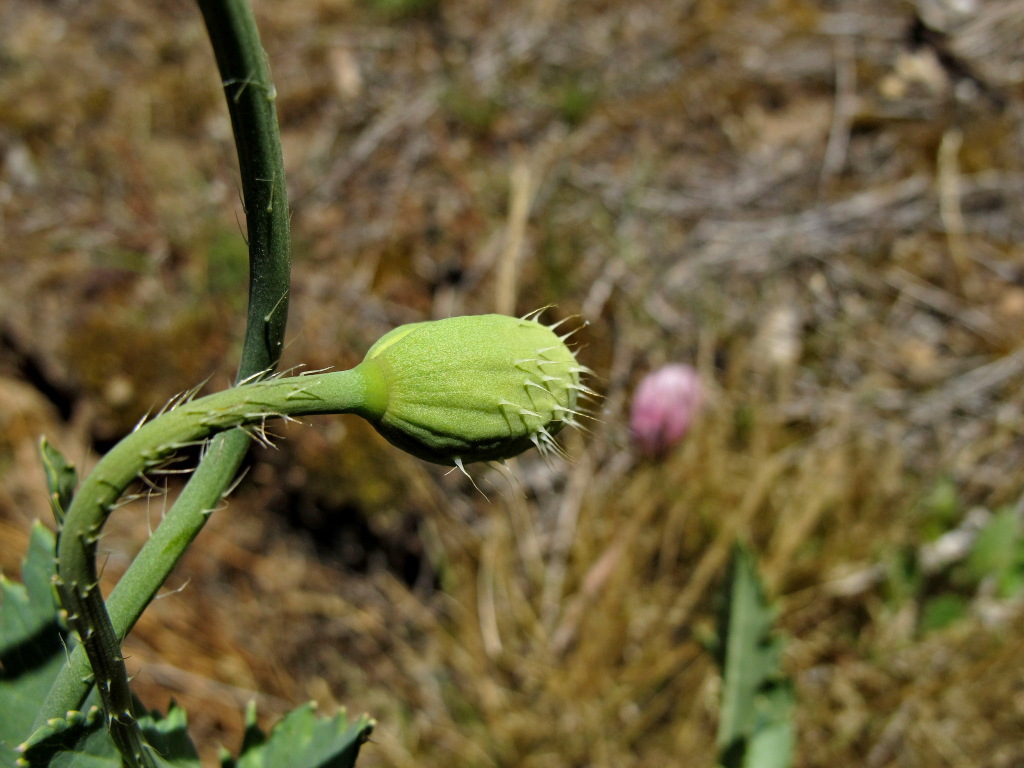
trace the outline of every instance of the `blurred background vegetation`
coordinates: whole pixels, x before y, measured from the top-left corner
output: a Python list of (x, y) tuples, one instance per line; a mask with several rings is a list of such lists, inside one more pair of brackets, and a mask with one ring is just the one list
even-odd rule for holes
[[(351, 366), (380, 334), (398, 323), (463, 313), (548, 311), (549, 320), (580, 314), (579, 352), (604, 396), (592, 435), (565, 438), (572, 461), (548, 467), (534, 454), (510, 462), (511, 478), (483, 466), (474, 470), (480, 488), (398, 453), (355, 419), (333, 418), (280, 428), (277, 450), (254, 449), (245, 481), (203, 533), (126, 645), (139, 693), (150, 707), (183, 701), (200, 745), (238, 744), (244, 702), (255, 697), (269, 720), (306, 698), (374, 715), (380, 723), (360, 762), (367, 766), (712, 766), (720, 680), (708, 642), (733, 540), (750, 541), (775, 604), (796, 700), (798, 766), (1015, 766), (1024, 762), (1023, 632), (1024, 300), (1024, 4), (1018, 0), (629, 0), (278, 0), (255, 4), (275, 80), (293, 211), (294, 291), (285, 366)], [(245, 247), (230, 123), (199, 14), (190, 2), (8, 0), (0, 8), (0, 566), (16, 574), (32, 519), (50, 517), (35, 447), (43, 432), (84, 470), (146, 412), (207, 377), (209, 390), (229, 385), (237, 359), (244, 313)], [(630, 391), (643, 373), (672, 360), (697, 365), (708, 393), (704, 410), (681, 446), (657, 462), (635, 451), (626, 425)], [(112, 517), (104, 575), (112, 584), (169, 501), (156, 493)]]

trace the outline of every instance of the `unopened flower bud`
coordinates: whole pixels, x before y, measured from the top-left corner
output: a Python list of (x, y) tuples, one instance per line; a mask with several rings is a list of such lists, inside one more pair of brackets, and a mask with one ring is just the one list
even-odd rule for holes
[(579, 382), (582, 369), (563, 339), (549, 328), (532, 320), (492, 314), (402, 325), (385, 335), (371, 348), (358, 368), (367, 383), (367, 408), (363, 413), (384, 437), (399, 448), (431, 462), (448, 465), (510, 458), (535, 445), (543, 451), (558, 449), (552, 438), (567, 424), (575, 424), (578, 394), (589, 391)]
[(680, 364), (669, 364), (647, 375), (640, 381), (633, 395), (630, 424), (635, 441), (642, 452), (654, 456), (661, 455), (680, 441), (688, 430), (699, 408), (701, 400), (701, 389), (698, 374), (691, 366)]

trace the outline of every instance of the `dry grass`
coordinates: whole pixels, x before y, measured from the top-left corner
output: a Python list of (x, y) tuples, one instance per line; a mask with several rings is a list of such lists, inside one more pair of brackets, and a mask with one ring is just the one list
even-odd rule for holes
[[(405, 3), (287, 0), (257, 5), (277, 83), (297, 242), (288, 364), (349, 365), (387, 327), (423, 317), (558, 305), (553, 315), (586, 317), (580, 352), (606, 398), (592, 436), (567, 440), (574, 462), (550, 468), (531, 455), (511, 463), (513, 480), (477, 469), (488, 502), (467, 483), (397, 454), (361, 425), (342, 418), (284, 429), (278, 452), (256, 451), (248, 480), (199, 540), (129, 643), (146, 703), (186, 702), (200, 741), (237, 743), (242, 702), (257, 695), (269, 717), (306, 698), (372, 713), (380, 721), (366, 766), (655, 766), (712, 763), (718, 675), (704, 650), (728, 548), (736, 536), (752, 541), (778, 605), (798, 700), (800, 766), (1012, 766), (1024, 762), (1024, 683), (1016, 639), (1024, 628), (1022, 606), (960, 585), (972, 609), (947, 629), (927, 631), (920, 620), (927, 598), (950, 584), (948, 562), (921, 578), (902, 575), (901, 564), (979, 509), (1019, 503), (1024, 456), (1023, 87), (1018, 44), (1024, 9), (1018, 0), (985, 3), (967, 20), (948, 2), (643, 2)], [(198, 15), (190, 4), (46, 3), (15, 0), (0, 9), (0, 565), (15, 571), (30, 519), (48, 514), (32, 446), (43, 431), (84, 466), (150, 406), (210, 375), (214, 387), (229, 381), (239, 334), (244, 267), (230, 130)], [(642, 462), (632, 450), (624, 418), (632, 385), (643, 372), (670, 359), (696, 363), (712, 393), (690, 438), (662, 463)], [(114, 517), (106, 575), (114, 579), (165, 503), (158, 497)]]

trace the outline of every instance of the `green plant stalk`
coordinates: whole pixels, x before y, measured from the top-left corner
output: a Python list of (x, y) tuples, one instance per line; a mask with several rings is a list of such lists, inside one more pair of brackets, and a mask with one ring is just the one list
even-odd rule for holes
[[(122, 589), (109, 614), (104, 610), (95, 565), (96, 550), (103, 524), (128, 486), (147, 472), (157, 472), (168, 458), (183, 447), (201, 443), (214, 434), (241, 426), (263, 438), (266, 420), (327, 413), (371, 413), (364, 372), (358, 369), (286, 378), (267, 379), (180, 404), (134, 431), (104, 456), (78, 489), (67, 513), (58, 544), (58, 588), (72, 627), (81, 635), (90, 667), (104, 697), (112, 727), (133, 723), (132, 702), (110, 681), (125, 673), (115, 622), (122, 627), (135, 617), (138, 605), (149, 602), (148, 584), (133, 594), (131, 584)], [(183, 550), (195, 535), (191, 525), (162, 524), (150, 543), (158, 542), (151, 557), (161, 562)], [(49, 715), (64, 717), (66, 710)]]
[[(226, 91), (227, 103), (235, 134), (247, 223), (250, 264), (249, 303), (246, 331), (237, 382), (275, 368), (283, 345), (289, 291), (290, 253), (289, 217), (282, 152), (274, 102), (275, 92), (250, 5), (244, 0), (198, 0)], [(119, 644), (124, 638), (197, 535), (235, 477), (250, 443), (243, 430), (218, 434), (207, 447), (202, 461), (167, 515), (109, 596), (108, 611)], [(57, 677), (35, 723), (36, 727), (81, 707), (91, 685), (92, 672), (83, 646), (77, 647)]]
[[(250, 437), (242, 428), (216, 434), (205, 449), (203, 459), (185, 487), (162, 521), (110, 593), (107, 602), (107, 609), (118, 643), (122, 642), (168, 577), (188, 546), (196, 537), (234, 478), (250, 443)], [(92, 670), (83, 645), (77, 645), (60, 671), (38, 713), (33, 730), (42, 726), (48, 719), (64, 717), (67, 712), (80, 709), (92, 684)]]
[(290, 251), (289, 213), (282, 152), (275, 106), (276, 95), (252, 11), (247, 0), (198, 0), (225, 89), (237, 149), (247, 223), (250, 258), (250, 305), (239, 381), (275, 367), (282, 349), (288, 306)]

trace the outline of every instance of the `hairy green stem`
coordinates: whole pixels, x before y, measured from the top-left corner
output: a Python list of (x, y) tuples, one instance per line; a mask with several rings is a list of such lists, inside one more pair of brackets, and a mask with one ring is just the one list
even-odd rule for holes
[(276, 366), (282, 348), (288, 305), (290, 250), (289, 213), (282, 152), (275, 106), (276, 95), (252, 11), (247, 0), (198, 0), (212, 45), (224, 86), (238, 154), (247, 224), (250, 255), (250, 309), (239, 381)]
[[(250, 443), (249, 435), (242, 429), (234, 429), (216, 435), (207, 445), (202, 461), (175, 502), (108, 597), (107, 608), (118, 642), (122, 642), (170, 574), (187, 547), (199, 532), (233, 480)], [(38, 713), (34, 729), (41, 727), (49, 718), (64, 717), (67, 712), (80, 708), (92, 684), (92, 670), (83, 645), (77, 645), (60, 671)]]
[[(104, 523), (129, 485), (149, 472), (158, 473), (169, 457), (182, 448), (201, 443), (216, 433), (241, 427), (261, 437), (266, 420), (329, 413), (370, 413), (367, 382), (360, 367), (351, 370), (285, 378), (267, 379), (182, 403), (132, 432), (105, 455), (79, 488), (66, 514), (57, 547), (58, 587), (72, 627), (79, 633), (95, 679), (104, 698), (113, 732), (120, 742), (131, 744), (134, 718), (130, 696), (126, 699), (113, 681), (125, 672), (113, 619), (121, 626), (135, 617), (138, 603), (147, 596), (126, 594), (112, 602), (110, 615), (105, 611), (95, 566), (96, 550)], [(150, 541), (158, 550), (149, 556), (161, 561), (183, 550), (194, 534), (189, 526), (163, 524)], [(131, 750), (139, 756), (142, 750), (136, 746)]]
[[(279, 131), (274, 104), (274, 89), (252, 12), (247, 0), (198, 0), (216, 57), (235, 134), (247, 224), (250, 259), (249, 303), (246, 332), (237, 381), (274, 370), (282, 348), (287, 314), (290, 265), (289, 214)], [(219, 502), (237, 473), (250, 442), (243, 430), (219, 433), (206, 448), (202, 462), (163, 521), (110, 595), (108, 608), (116, 642), (120, 644), (207, 520), (209, 511)], [(83, 646), (78, 646), (59, 673), (37, 717), (36, 726), (81, 707), (91, 685), (92, 671)], [(127, 679), (120, 688), (127, 689)]]

